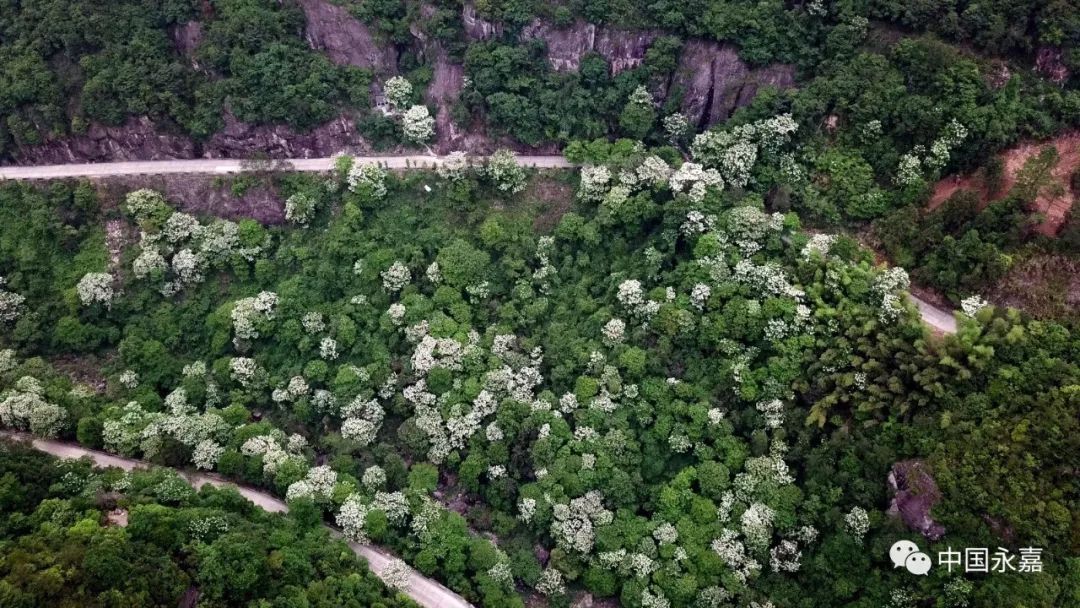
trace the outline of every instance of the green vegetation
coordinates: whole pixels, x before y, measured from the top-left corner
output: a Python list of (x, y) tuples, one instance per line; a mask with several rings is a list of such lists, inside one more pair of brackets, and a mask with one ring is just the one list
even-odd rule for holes
[(13, 608), (43, 606), (118, 607), (172, 607), (183, 597), (202, 606), (253, 606), (281, 608), (386, 608), (416, 605), (383, 586), (342, 541), (332, 540), (312, 517), (270, 515), (250, 504), (235, 491), (208, 488), (197, 493), (175, 474), (165, 470), (126, 472), (116, 469), (95, 469), (86, 461), (58, 462), (21, 444), (2, 441), (0, 449), (0, 604)]
[[(305, 21), (296, 5), (256, 0), (218, 0), (201, 4), (188, 0), (151, 3), (133, 1), (99, 2), (77, 0), (49, 0), (10, 3), (0, 16), (0, 117), (0, 156), (6, 156), (17, 146), (38, 144), (47, 136), (83, 132), (91, 121), (115, 126), (132, 116), (147, 115), (163, 128), (206, 138), (221, 128), (223, 108), (233, 112), (239, 119), (254, 123), (285, 123), (303, 130), (332, 119), (343, 105), (364, 109), (369, 105), (367, 88), (372, 75), (361, 69), (335, 66), (325, 57), (309, 49), (300, 35)], [(203, 21), (203, 38), (190, 59), (179, 54), (171, 36), (174, 29), (195, 18)]]
[[(1068, 328), (985, 307), (962, 316), (957, 336), (932, 341), (902, 298), (904, 271), (874, 269), (871, 256), (849, 239), (802, 233), (796, 215), (766, 214), (755, 176), (779, 175), (798, 126), (783, 115), (699, 142), (697, 161), (674, 168), (655, 155), (594, 145), (580, 152), (616, 160), (582, 171), (577, 203), (545, 234), (533, 229), (551, 209), (529, 201), (549, 177), (518, 194), (517, 172), (502, 160), (474, 169), (456, 164), (399, 179), (345, 158), (331, 179), (278, 175), (295, 226), (269, 227), (187, 216), (150, 191), (131, 192), (120, 206), (76, 215), (25, 186), (6, 186), (0, 195), (54, 230), (107, 218), (144, 231), (141, 242), (126, 245), (119, 267), (102, 262), (74, 284), (63, 306), (37, 305), (62, 285), (63, 263), (50, 275), (20, 271), (23, 261), (4, 262), (8, 292), (29, 295), (13, 327), (53, 328), (66, 315), (100, 338), (78, 358), (85, 378), (101, 377), (100, 392), (71, 382), (50, 340), (29, 329), (8, 333), (0, 398), (5, 423), (168, 465), (205, 468), (282, 494), (296, 507), (334, 520), (350, 538), (382, 544), (480, 606), (521, 606), (518, 593), (530, 587), (562, 606), (576, 588), (632, 606), (723, 605), (721, 597), (787, 606), (882, 606), (903, 586), (917, 603), (949, 595), (953, 606), (1067, 606), (1076, 596), (1078, 494), (1067, 461), (1078, 450), (1076, 336)], [(938, 568), (916, 580), (884, 559), (890, 544), (911, 537), (932, 554), (949, 546), (1043, 547), (1044, 572), (961, 579)], [(913, 458), (927, 463), (943, 495), (929, 515), (947, 530), (941, 541), (927, 542), (884, 513), (891, 499), (884, 480), (893, 463)], [(0, 243), (17, 242), (27, 228), (3, 225)], [(78, 187), (55, 188), (51, 200), (75, 200)], [(749, 165), (723, 150), (757, 151)], [(26, 240), (29, 250), (53, 245)]]

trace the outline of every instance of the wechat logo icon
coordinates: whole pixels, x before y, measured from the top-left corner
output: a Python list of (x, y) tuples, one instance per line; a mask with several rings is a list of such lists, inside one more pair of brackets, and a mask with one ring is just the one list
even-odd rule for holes
[(916, 544), (910, 541), (904, 540), (900, 540), (893, 544), (889, 551), (890, 558), (894, 565), (894, 568), (903, 567), (909, 572), (916, 575), (927, 575), (932, 565), (930, 557), (925, 553), (920, 551)]

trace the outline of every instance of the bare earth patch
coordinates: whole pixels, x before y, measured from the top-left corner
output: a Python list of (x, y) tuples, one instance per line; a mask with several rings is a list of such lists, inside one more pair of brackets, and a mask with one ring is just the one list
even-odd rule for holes
[(126, 193), (139, 188), (150, 188), (160, 192), (180, 209), (191, 214), (215, 216), (233, 220), (252, 218), (264, 224), (279, 224), (284, 222), (284, 201), (268, 180), (259, 180), (237, 197), (231, 190), (228, 179), (199, 175), (170, 174), (153, 176), (122, 176), (95, 179), (106, 200), (121, 200)]
[(957, 175), (951, 176), (939, 181), (929, 202), (929, 209), (935, 209), (959, 190), (967, 190), (977, 193), (983, 207), (1002, 194), (1007, 192), (1015, 185), (1018, 172), (1030, 158), (1037, 156), (1046, 145), (1054, 145), (1060, 158), (1051, 172), (1052, 186), (1042, 188), (1031, 209), (1042, 214), (1046, 217), (1035, 229), (1043, 235), (1054, 237), (1063, 224), (1070, 209), (1076, 200), (1076, 193), (1072, 192), (1069, 185), (1071, 174), (1080, 167), (1080, 132), (1073, 131), (1046, 142), (1028, 142), (1003, 152), (1000, 157), (1004, 165), (1002, 186), (998, 192), (990, 192), (980, 173), (963, 176)]
[(1019, 308), (1039, 317), (1080, 320), (1080, 260), (1058, 255), (1040, 254), (1021, 261), (1014, 265), (987, 296), (997, 304)]
[(558, 223), (564, 214), (572, 208), (574, 197), (574, 191), (571, 185), (560, 179), (542, 174), (532, 180), (527, 190), (522, 195), (527, 200), (534, 201), (540, 208), (540, 212), (534, 221), (534, 228), (543, 233), (549, 233)]

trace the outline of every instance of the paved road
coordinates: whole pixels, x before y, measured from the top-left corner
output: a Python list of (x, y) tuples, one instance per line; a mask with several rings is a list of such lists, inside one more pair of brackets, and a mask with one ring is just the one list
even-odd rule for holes
[[(27, 166), (0, 166), (0, 179), (25, 180), (134, 175), (186, 174), (223, 174), (238, 173), (250, 169), (249, 161), (234, 159), (192, 159), (186, 160), (143, 161)], [(390, 169), (431, 168), (444, 162), (445, 157), (430, 155), (413, 155), (409, 156), (381, 156), (355, 157), (357, 161), (382, 165)], [(946, 333), (956, 333), (956, 322), (952, 312), (940, 309), (913, 295), (911, 299), (917, 306), (924, 322), (939, 331)], [(283, 161), (289, 170), (307, 172), (326, 172), (332, 168), (335, 159), (330, 158), (288, 159)], [(519, 156), (518, 161), (523, 165), (538, 168), (570, 168), (575, 166), (562, 156), (549, 155), (545, 156)]]
[[(25, 180), (137, 175), (184, 174), (226, 174), (242, 172), (251, 168), (251, 162), (237, 159), (192, 159), (184, 160), (140, 161), (51, 165), (19, 166), (0, 166), (0, 179)], [(385, 156), (355, 157), (358, 162), (382, 165), (390, 169), (430, 168), (441, 164), (446, 158), (432, 155), (414, 155), (410, 156)], [(334, 158), (314, 158), (310, 159), (288, 159), (282, 162), (289, 170), (307, 172), (325, 172), (332, 169)], [(575, 166), (561, 156), (518, 156), (518, 163), (526, 166), (540, 168), (569, 168)]]
[(919, 311), (923, 321), (928, 325), (941, 332), (948, 334), (956, 333), (957, 329), (957, 324), (954, 312), (941, 309), (914, 295), (909, 294), (909, 298), (914, 302)]
[[(128, 471), (138, 468), (149, 468), (149, 464), (142, 461), (120, 457), (68, 443), (31, 437), (25, 434), (0, 429), (0, 436), (4, 437), (31, 440), (34, 448), (63, 459), (91, 458), (99, 467), (117, 467)], [(439, 583), (424, 576), (410, 568), (410, 584), (405, 593), (420, 605), (429, 608), (474, 608), (465, 599)], [(255, 489), (238, 485), (216, 475), (182, 471), (176, 471), (196, 489), (206, 485), (235, 488), (243, 496), (264, 510), (276, 513), (287, 512), (288, 508), (284, 502), (269, 494)], [(379, 548), (348, 541), (349, 547), (358, 555), (366, 559), (372, 572), (379, 575), (394, 556)], [(341, 531), (327, 524), (330, 534), (336, 538), (343, 538)]]

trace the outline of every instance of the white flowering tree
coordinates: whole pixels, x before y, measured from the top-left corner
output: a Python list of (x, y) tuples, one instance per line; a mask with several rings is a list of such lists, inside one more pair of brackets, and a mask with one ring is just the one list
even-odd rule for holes
[(484, 173), (499, 191), (506, 193), (518, 193), (525, 189), (526, 175), (524, 169), (519, 165), (515, 154), (509, 150), (501, 149), (495, 152), (488, 158)]
[(25, 297), (19, 294), (4, 289), (6, 282), (5, 278), (0, 275), (0, 324), (7, 324), (14, 323), (22, 313)]
[(429, 141), (435, 134), (435, 119), (431, 116), (427, 107), (423, 105), (414, 105), (402, 114), (402, 128), (405, 138), (411, 142), (416, 143), (423, 143)]
[(348, 172), (347, 181), (350, 191), (360, 195), (365, 202), (377, 202), (382, 200), (386, 197), (387, 191), (386, 183), (387, 173), (383, 168), (375, 164), (354, 162)]
[(107, 308), (111, 307), (116, 295), (113, 287), (114, 279), (110, 273), (87, 273), (81, 278), (76, 286), (76, 290), (80, 301), (84, 306), (99, 304)]
[(412, 98), (413, 91), (413, 87), (409, 80), (401, 76), (394, 76), (385, 82), (383, 88), (384, 94), (387, 101), (391, 107), (397, 110), (401, 110), (408, 106)]

